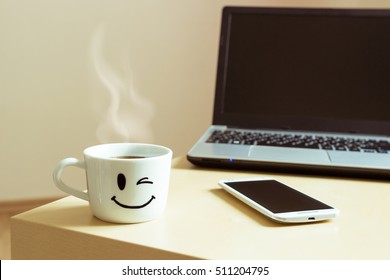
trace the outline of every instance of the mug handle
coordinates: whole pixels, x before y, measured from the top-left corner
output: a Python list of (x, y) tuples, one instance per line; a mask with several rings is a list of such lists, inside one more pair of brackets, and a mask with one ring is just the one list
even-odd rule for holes
[(53, 179), (57, 187), (61, 190), (69, 194), (84, 200), (89, 201), (89, 198), (88, 193), (75, 189), (65, 184), (62, 180), (62, 174), (66, 166), (73, 166), (84, 169), (85, 171), (85, 165), (84, 161), (74, 158), (66, 158), (59, 162), (53, 173)]

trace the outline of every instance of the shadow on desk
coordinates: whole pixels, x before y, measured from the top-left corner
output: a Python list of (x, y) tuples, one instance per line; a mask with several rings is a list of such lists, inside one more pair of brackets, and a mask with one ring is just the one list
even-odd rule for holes
[[(109, 223), (101, 220), (95, 217), (92, 212), (89, 206), (88, 202), (80, 200), (78, 205), (73, 205), (67, 207), (66, 203), (58, 199), (55, 204), (53, 203), (51, 204), (56, 206), (52, 208), (50, 212), (46, 211), (42, 211), (38, 208), (33, 211), (30, 216), (29, 212), (22, 213), (25, 218), (37, 221), (42, 224), (53, 225), (70, 228), (87, 227), (113, 227), (122, 225), (123, 224)], [(70, 217), (75, 217), (72, 219), (68, 218)]]

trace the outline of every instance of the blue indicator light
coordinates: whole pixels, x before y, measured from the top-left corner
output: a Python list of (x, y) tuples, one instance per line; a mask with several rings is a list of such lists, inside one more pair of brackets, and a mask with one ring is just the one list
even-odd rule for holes
[(231, 158), (230, 157), (229, 162), (233, 162), (233, 159)]

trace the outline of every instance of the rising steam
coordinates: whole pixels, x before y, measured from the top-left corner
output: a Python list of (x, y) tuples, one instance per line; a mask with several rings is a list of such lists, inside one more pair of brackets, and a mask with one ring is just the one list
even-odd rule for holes
[(151, 128), (151, 123), (154, 113), (154, 107), (152, 103), (140, 95), (135, 88), (133, 71), (131, 67), (127, 48), (120, 42), (116, 42), (123, 50), (117, 53), (120, 57), (121, 64), (115, 70), (113, 67), (114, 63), (106, 60), (104, 54), (104, 45), (106, 34), (106, 26), (100, 25), (95, 32), (91, 42), (90, 51), (93, 68), (102, 86), (104, 87), (104, 94), (101, 90), (94, 91), (92, 95), (92, 102), (95, 110), (99, 115), (99, 124), (96, 130), (96, 134), (98, 141), (102, 143), (125, 142), (151, 142), (153, 139), (153, 134)]

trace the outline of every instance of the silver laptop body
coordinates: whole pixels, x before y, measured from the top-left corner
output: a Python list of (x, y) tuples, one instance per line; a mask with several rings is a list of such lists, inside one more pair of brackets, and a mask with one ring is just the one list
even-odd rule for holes
[(189, 151), (187, 157), (190, 162), (200, 166), (231, 168), (247, 168), (272, 171), (316, 173), (370, 177), (390, 177), (390, 10), (274, 8), (244, 7), (224, 7), (222, 18), (213, 120), (213, 124)]

